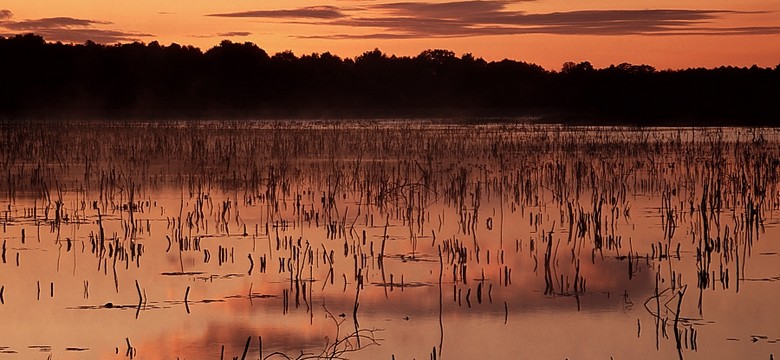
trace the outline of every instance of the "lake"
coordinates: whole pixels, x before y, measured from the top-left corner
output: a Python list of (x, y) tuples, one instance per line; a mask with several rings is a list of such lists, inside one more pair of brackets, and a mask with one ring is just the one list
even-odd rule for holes
[(0, 266), (0, 359), (234, 359), (337, 358), (360, 359), (639, 359), (769, 359), (780, 351), (780, 247), (779, 130), (764, 128), (655, 128), (567, 126), (521, 122), (368, 120), (364, 121), (262, 121), (7, 123), (2, 125), (0, 180), (2, 259)]

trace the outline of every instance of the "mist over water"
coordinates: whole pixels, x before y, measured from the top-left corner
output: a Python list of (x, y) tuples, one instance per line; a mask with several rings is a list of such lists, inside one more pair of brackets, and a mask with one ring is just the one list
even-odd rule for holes
[(365, 121), (234, 121), (52, 125), (44, 123), (7, 124), (0, 129), (0, 216), (2, 247), (0, 267), (0, 315), (7, 325), (0, 329), (0, 356), (10, 358), (99, 359), (340, 358), (358, 359), (465, 358), (686, 358), (768, 358), (779, 350), (775, 299), (780, 293), (778, 230), (780, 134), (776, 129), (585, 127), (515, 123), (460, 123), (441, 121)]

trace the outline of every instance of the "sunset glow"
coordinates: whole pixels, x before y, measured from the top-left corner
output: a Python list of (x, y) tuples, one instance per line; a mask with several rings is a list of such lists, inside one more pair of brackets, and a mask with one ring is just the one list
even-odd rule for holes
[(224, 39), (256, 43), (270, 53), (291, 50), (298, 55), (326, 51), (351, 58), (376, 47), (389, 54), (415, 55), (426, 49), (445, 48), (459, 54), (470, 53), (488, 60), (508, 58), (536, 63), (550, 69), (559, 69), (564, 61), (591, 61), (597, 68), (624, 62), (649, 64), (661, 69), (728, 65), (743, 66), (775, 66), (780, 62), (780, 22), (777, 15), (780, 3), (762, 0), (738, 1), (727, 0), (678, 2), (663, 0), (650, 3), (635, 1), (614, 2), (605, 0), (582, 3), (553, 0), (523, 1), (446, 1), (412, 2), (380, 1), (297, 2), (278, 0), (259, 3), (236, 0), (215, 2), (197, 1), (176, 1), (160, 2), (143, 0), (127, 3), (92, 1), (64, 2), (8, 0), (0, 8), (0, 35), (7, 36), (23, 33), (38, 33), (51, 42), (82, 43), (89, 39), (101, 43), (130, 42), (134, 41), (187, 44), (206, 50)]

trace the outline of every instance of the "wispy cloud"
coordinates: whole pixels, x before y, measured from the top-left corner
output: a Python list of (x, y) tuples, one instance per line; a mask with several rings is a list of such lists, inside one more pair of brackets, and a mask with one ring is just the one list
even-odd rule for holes
[(250, 36), (253, 34), (251, 32), (241, 31), (233, 31), (229, 32), (224, 32), (220, 33), (210, 34), (189, 35), (190, 37), (197, 38), (207, 38), (230, 37), (245, 37)]
[[(708, 9), (664, 9), (622, 10), (604, 9), (542, 13), (530, 13), (516, 9), (519, 3), (536, 0), (507, 1), (503, 0), (463, 0), (444, 2), (397, 2), (364, 4), (357, 8), (342, 8), (331, 6), (237, 12), (224, 14), (213, 14), (208, 16), (269, 18), (292, 23), (303, 23), (317, 25), (337, 25), (345, 29), (353, 29), (340, 34), (296, 36), (303, 38), (352, 39), (381, 39), (484, 36), (490, 35), (554, 34), (567, 35), (732, 35), (777, 34), (780, 24), (748, 27), (719, 27), (718, 23), (725, 17), (736, 16), (749, 16), (763, 13)], [(365, 28), (374, 30), (366, 34)]]
[(136, 41), (142, 38), (154, 36), (150, 34), (102, 28), (113, 23), (105, 21), (67, 17), (56, 17), (13, 21), (13, 13), (8, 10), (0, 10), (0, 28), (13, 32), (29, 32), (38, 34), (50, 41), (75, 42), (80, 43), (89, 40), (100, 43), (110, 43)]
[(468, 1), (459, 1), (439, 3), (413, 2), (400, 2), (374, 5), (373, 9), (388, 10), (399, 15), (422, 17), (455, 18), (461, 18), (465, 15), (473, 15), (488, 14), (498, 12), (504, 9), (510, 3), (507, 1), (494, 0), (478, 1)]
[(221, 37), (246, 37), (252, 35), (252, 33), (250, 32), (240, 31), (236, 31), (234, 32), (227, 32), (215, 34), (218, 36)]
[(718, 36), (741, 35), (780, 35), (780, 26), (758, 26), (756, 27), (741, 27), (719, 28), (717, 27), (713, 28), (709, 28), (704, 31), (690, 30), (682, 32), (668, 31), (655, 34), (654, 35), (664, 36), (685, 35), (714, 35)]
[(340, 9), (334, 6), (315, 6), (292, 9), (270, 10), (264, 10), (237, 12), (228, 13), (212, 14), (206, 16), (219, 17), (254, 18), (279, 18), (283, 19), (287, 18), (310, 19), (332, 19), (341, 18), (345, 16)]
[(13, 30), (28, 30), (51, 29), (87, 28), (96, 25), (106, 25), (111, 23), (107, 22), (67, 17), (54, 17), (52, 18), (46, 18), (31, 20), (27, 20), (15, 22), (11, 22), (4, 24), (4, 27)]
[(46, 40), (78, 43), (82, 43), (90, 40), (99, 43), (107, 43), (128, 42), (137, 41), (141, 39), (154, 36), (153, 34), (121, 31), (117, 30), (89, 29), (40, 29), (35, 31), (36, 34), (43, 36)]

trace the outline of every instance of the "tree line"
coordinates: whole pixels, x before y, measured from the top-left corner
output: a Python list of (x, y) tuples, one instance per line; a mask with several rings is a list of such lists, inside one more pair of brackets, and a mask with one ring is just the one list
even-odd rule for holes
[(780, 68), (742, 67), (695, 68), (659, 71), (648, 65), (622, 64), (596, 69), (589, 62), (565, 63), (557, 72), (537, 65), (515, 60), (487, 61), (469, 54), (459, 56), (448, 50), (426, 50), (413, 57), (388, 55), (376, 49), (350, 59), (327, 53), (297, 56), (288, 50), (271, 55), (253, 43), (237, 43), (226, 40), (204, 52), (197, 48), (175, 44), (164, 46), (157, 42), (104, 45), (89, 41), (83, 44), (48, 43), (40, 36), (28, 34), (0, 38), (0, 117), (8, 119), (93, 117), (98, 118), (211, 118), (223, 116), (242, 117), (447, 116), (505, 116), (544, 115), (574, 120), (581, 119), (638, 123), (676, 122), (685, 120), (732, 124), (773, 124), (780, 114)]

